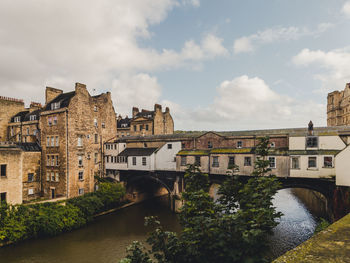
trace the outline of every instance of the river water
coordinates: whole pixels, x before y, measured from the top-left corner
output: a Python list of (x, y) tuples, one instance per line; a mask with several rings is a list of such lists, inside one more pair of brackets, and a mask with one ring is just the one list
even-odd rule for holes
[[(144, 228), (144, 216), (157, 215), (165, 228), (174, 231), (180, 231), (180, 226), (178, 220), (177, 215), (170, 211), (167, 198), (159, 198), (147, 201), (101, 217), (89, 225), (81, 229), (55, 237), (36, 240), (31, 240), (12, 246), (0, 248), (0, 263), (20, 262), (27, 263), (68, 263), (72, 262), (77, 263), (100, 263), (98, 262), (116, 263), (126, 255), (125, 248), (134, 240), (145, 240), (149, 229)], [(316, 225), (316, 218), (321, 215), (312, 214), (308, 209), (293, 193), (290, 189), (279, 190), (275, 197), (274, 205), (284, 214), (274, 232), (271, 242), (272, 254), (276, 256), (280, 255), (304, 241), (312, 235)]]

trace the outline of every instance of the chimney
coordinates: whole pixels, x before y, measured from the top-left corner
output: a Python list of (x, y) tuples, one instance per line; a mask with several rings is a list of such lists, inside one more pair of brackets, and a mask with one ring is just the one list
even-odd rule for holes
[(117, 118), (117, 119), (119, 122), (122, 118), (123, 117), (119, 114)]
[(45, 104), (46, 104), (51, 101), (58, 96), (63, 93), (63, 90), (57, 89), (50, 87), (46, 87), (45, 96)]
[(132, 116), (134, 119), (139, 112), (139, 109), (137, 107), (133, 107), (132, 110)]
[(166, 113), (170, 113), (170, 111), (169, 107), (166, 107), (165, 111)]
[(86, 85), (81, 83), (77, 83), (79, 82), (75, 83), (75, 92), (78, 93), (85, 93), (87, 92)]
[(157, 112), (158, 111), (162, 111), (162, 106), (159, 104), (155, 104), (154, 107), (154, 111)]
[(30, 106), (29, 111), (32, 112), (34, 111), (42, 108), (42, 105), (39, 103), (35, 102), (31, 102)]
[(313, 135), (313, 124), (311, 120), (310, 121), (308, 125), (308, 134), (309, 136)]

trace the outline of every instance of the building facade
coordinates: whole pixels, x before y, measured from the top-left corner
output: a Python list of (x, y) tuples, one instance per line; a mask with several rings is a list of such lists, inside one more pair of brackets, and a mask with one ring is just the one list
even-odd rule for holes
[(138, 108), (133, 107), (132, 112), (132, 118), (122, 118), (120, 115), (117, 120), (117, 137), (121, 138), (125, 136), (144, 136), (155, 135), (174, 134), (174, 123), (168, 107), (167, 106), (164, 112), (162, 110), (162, 106), (156, 103), (153, 111), (147, 110), (142, 109), (140, 112)]
[(327, 99), (327, 126), (337, 126), (350, 125), (350, 83), (347, 83), (344, 90), (342, 91), (334, 91), (328, 94)]

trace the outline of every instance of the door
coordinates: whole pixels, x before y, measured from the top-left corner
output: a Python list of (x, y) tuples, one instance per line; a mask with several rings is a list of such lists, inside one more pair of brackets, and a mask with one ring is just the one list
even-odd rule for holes
[(51, 189), (51, 199), (54, 199), (55, 197), (55, 189)]

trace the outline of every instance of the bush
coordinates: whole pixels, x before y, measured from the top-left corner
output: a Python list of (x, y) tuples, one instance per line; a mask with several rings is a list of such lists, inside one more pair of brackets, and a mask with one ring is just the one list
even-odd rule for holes
[(88, 222), (92, 221), (94, 215), (111, 208), (120, 205), (122, 199), (125, 194), (125, 190), (121, 185), (107, 182), (100, 183), (100, 188), (97, 192), (88, 194), (67, 200), (65, 204), (61, 202), (44, 203), (31, 205), (19, 205), (15, 206), (4, 203), (0, 204), (0, 242), (7, 243), (15, 243), (25, 239), (40, 237), (54, 236), (83, 226)]

